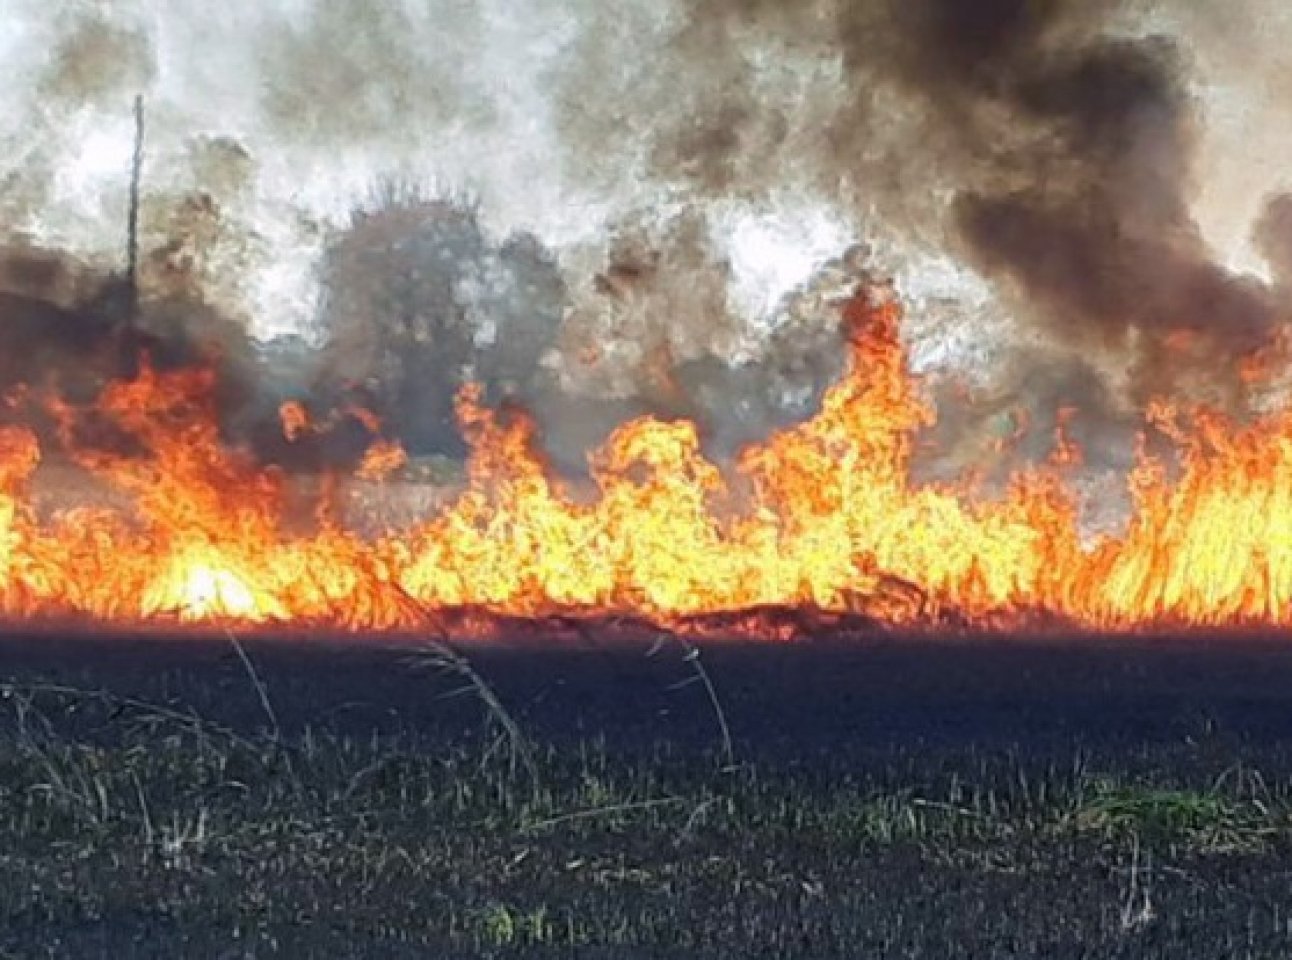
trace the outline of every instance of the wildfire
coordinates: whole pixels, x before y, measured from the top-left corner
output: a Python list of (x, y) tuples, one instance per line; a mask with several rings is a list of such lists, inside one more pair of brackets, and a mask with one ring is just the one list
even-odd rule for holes
[[(457, 415), (471, 448), (468, 483), (455, 500), (412, 526), (367, 537), (346, 527), (326, 503), (307, 533), (287, 533), (289, 478), (222, 445), (216, 427), (212, 374), (202, 370), (161, 373), (146, 367), (134, 381), (110, 385), (90, 412), (47, 401), (66, 450), (129, 505), (80, 507), (42, 516), (31, 493), (42, 450), (34, 434), (23, 426), (0, 428), (0, 613), (10, 618), (70, 617), (122, 624), (152, 619), (383, 630), (416, 627), (429, 613), (465, 607), (506, 615), (622, 613), (668, 623), (690, 617), (776, 606), (866, 614), (894, 624), (933, 623), (950, 614), (974, 622), (1040, 613), (1091, 627), (1126, 629), (1152, 624), (1224, 625), (1292, 622), (1292, 412), (1240, 426), (1205, 410), (1151, 409), (1150, 419), (1180, 450), (1178, 478), (1143, 451), (1129, 481), (1134, 512), (1125, 534), (1082, 545), (1075, 499), (1064, 486), (1064, 470), (1081, 456), (1061, 424), (1050, 464), (1014, 476), (1004, 498), (983, 502), (954, 487), (914, 485), (910, 473), (914, 436), (934, 418), (906, 365), (895, 298), (866, 289), (843, 308), (852, 361), (847, 376), (828, 392), (816, 417), (747, 450), (727, 474), (703, 456), (694, 424), (643, 419), (624, 424), (591, 459), (594, 495), (569, 489), (544, 466), (533, 422), (520, 412), (488, 410), (476, 388), (461, 393)], [(403, 464), (402, 450), (383, 441), (372, 448), (357, 473), (373, 483)], [(281, 414), (289, 439), (313, 428), (304, 408), (292, 403)], [(92, 428), (111, 432), (113, 444), (85, 438)]]

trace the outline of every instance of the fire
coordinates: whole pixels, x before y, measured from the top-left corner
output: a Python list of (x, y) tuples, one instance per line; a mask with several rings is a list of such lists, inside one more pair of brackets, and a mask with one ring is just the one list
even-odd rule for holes
[[(543, 463), (534, 422), (519, 410), (489, 410), (476, 387), (460, 394), (457, 416), (471, 447), (467, 484), (455, 499), (412, 526), (365, 536), (347, 526), (328, 496), (306, 532), (290, 532), (287, 517), (292, 478), (222, 444), (216, 425), (213, 376), (203, 369), (161, 373), (145, 365), (135, 380), (110, 385), (88, 412), (54, 400), (43, 401), (76, 464), (114, 491), (109, 504), (42, 513), (32, 492), (43, 454), (35, 433), (19, 425), (0, 428), (0, 613), (9, 618), (66, 617), (109, 623), (174, 621), (388, 630), (414, 628), (438, 611), (469, 607), (507, 616), (625, 614), (662, 622), (770, 607), (864, 614), (893, 624), (936, 623), (949, 616), (980, 623), (1041, 615), (1100, 629), (1131, 629), (1155, 624), (1228, 625), (1292, 622), (1292, 410), (1241, 426), (1207, 410), (1153, 406), (1148, 420), (1179, 449), (1177, 476), (1143, 450), (1129, 479), (1133, 516), (1124, 534), (1083, 544), (1075, 499), (1064, 483), (1065, 470), (1082, 459), (1062, 414), (1050, 463), (1014, 476), (1004, 497), (982, 501), (964, 487), (917, 485), (910, 480), (914, 438), (934, 418), (906, 364), (896, 297), (867, 288), (843, 307), (851, 359), (848, 375), (828, 392), (817, 416), (745, 451), (729, 472), (703, 457), (695, 424), (642, 419), (625, 424), (590, 458), (593, 491), (572, 490)], [(403, 450), (384, 439), (373, 444), (355, 477), (378, 486), (404, 463)], [(315, 428), (302, 405), (282, 409), (283, 429), (292, 440)]]

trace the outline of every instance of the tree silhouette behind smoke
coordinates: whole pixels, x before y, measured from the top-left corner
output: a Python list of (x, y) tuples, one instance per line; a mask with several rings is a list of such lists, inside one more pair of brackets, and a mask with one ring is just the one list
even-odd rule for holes
[[(390, 185), (329, 244), (324, 257), (321, 325), (325, 340), (310, 395), (321, 409), (338, 410), (353, 400), (374, 410), (411, 453), (461, 456), (465, 449), (454, 418), (454, 397), (466, 381), (484, 384), (486, 403), (499, 408), (513, 401), (537, 416), (542, 442), (556, 467), (574, 475), (586, 470), (586, 456), (619, 424), (640, 415), (696, 420), (709, 453), (721, 457), (813, 412), (824, 388), (841, 373), (837, 310), (826, 301), (855, 278), (861, 262), (833, 261), (783, 305), (774, 329), (755, 355), (735, 362), (728, 358), (741, 327), (727, 302), (727, 268), (709, 245), (703, 223), (672, 224), (641, 234), (629, 221), (609, 238), (604, 269), (586, 290), (568, 291), (558, 264), (533, 236), (519, 234), (497, 243), (484, 232), (471, 204)], [(618, 350), (628, 340), (636, 349)]]
[(535, 239), (521, 234), (496, 244), (483, 232), (471, 203), (426, 197), (415, 191), (394, 187), (383, 189), (373, 209), (358, 211), (327, 249), (323, 269), (325, 300), (321, 320), (326, 340), (316, 386), (317, 395), (337, 401), (346, 393), (374, 408), (412, 453), (461, 454), (464, 445), (454, 423), (453, 400), (463, 382), (483, 382), (491, 403), (513, 398), (523, 401), (540, 387), (547, 374), (540, 361), (555, 339), (565, 297), (564, 283), (554, 262)]

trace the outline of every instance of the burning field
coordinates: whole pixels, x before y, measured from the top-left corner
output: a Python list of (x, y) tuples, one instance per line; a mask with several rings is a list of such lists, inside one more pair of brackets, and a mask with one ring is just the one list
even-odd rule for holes
[(1182, 0), (706, 0), (480, 0), (276, 0), (211, 12), (158, 0), (4, 0), (0, 32), (0, 344), (0, 956), (1136, 957), (1288, 956), (1292, 793), (1292, 186), (1283, 167), (1292, 115), (1292, 13), (1276, 0), (1211, 7)]
[[(296, 476), (258, 464), (220, 439), (214, 373), (204, 366), (159, 372), (144, 361), (134, 379), (111, 382), (84, 407), (23, 390), (10, 395), (10, 414), (21, 419), (33, 407), (50, 421), (61, 452), (116, 498), (119, 506), (84, 505), (40, 515), (34, 504), (43, 444), (31, 429), (11, 424), (3, 432), (4, 612), (14, 620), (57, 616), (125, 626), (160, 618), (207, 623), (314, 626), (368, 631), (414, 629), (447, 612), (472, 610), (511, 617), (628, 616), (674, 625), (769, 607), (869, 616), (879, 625), (1018, 625), (1050, 621), (1101, 629), (1130, 630), (1161, 626), (1279, 626), (1292, 614), (1292, 422), (1282, 409), (1242, 425), (1212, 409), (1153, 404), (1146, 425), (1170, 438), (1178, 470), (1141, 447), (1128, 479), (1132, 510), (1125, 532), (1083, 543), (1076, 499), (1064, 479), (1082, 451), (1060, 428), (1048, 462), (1010, 477), (1001, 498), (977, 497), (970, 485), (915, 484), (910, 467), (918, 430), (935, 419), (908, 367), (901, 341), (900, 308), (889, 291), (867, 285), (839, 307), (849, 355), (844, 379), (825, 391), (820, 411), (801, 424), (742, 450), (729, 473), (703, 455), (697, 425), (687, 420), (638, 419), (618, 427), (590, 457), (591, 491), (584, 496), (554, 475), (539, 446), (534, 421), (521, 409), (490, 410), (475, 384), (461, 388), (455, 412), (469, 448), (464, 489), (406, 528), (365, 534), (346, 522), (338, 494), (356, 478), (366, 483), (379, 511), (387, 476), (407, 460), (396, 440), (376, 439), (363, 451), (355, 473), (324, 476), (308, 534), (287, 530)], [(281, 410), (286, 445), (314, 428), (303, 405), (288, 401)]]
[[(34, 90), (14, 107), (41, 120), (4, 183), (11, 237), (3, 252), (4, 426), (0, 438), (0, 612), (11, 621), (124, 627), (150, 623), (397, 633), (447, 621), (486, 631), (491, 618), (632, 618), (702, 632), (711, 620), (774, 638), (794, 619), (855, 617), (880, 627), (1142, 630), (1284, 626), (1292, 613), (1286, 300), (1288, 199), (1269, 184), (1246, 249), (1265, 279), (1217, 257), (1214, 198), (1200, 189), (1208, 102), (1186, 66), (1213, 62), (1186, 10), (1103, 3), (1083, 12), (1004, 1), (973, 9), (932, 1), (903, 12), (878, 2), (816, 16), (740, 6), (637, 24), (691, 85), (679, 116), (631, 116), (651, 158), (638, 180), (663, 206), (606, 184), (601, 213), (581, 225), (493, 226), (534, 219), (510, 189), (515, 175), (490, 168), (463, 182), (476, 200), (421, 187), (394, 163), (339, 221), (303, 198), (287, 220), (274, 166), (339, 144), (388, 143), (370, 100), (399, 104), (424, 65), (395, 35), (419, 27), (409, 11), (366, 19), (337, 1), (305, 24), (266, 26), (265, 99), (249, 103), (243, 138), (184, 129), (201, 111), (158, 79), (184, 33), (153, 34), (148, 3), (116, 20), (31, 21), (57, 55), (30, 58)], [(296, 130), (286, 119), (287, 84), (332, 76), (314, 57), (354, 22), (364, 26), (342, 57), (369, 92)], [(558, 96), (554, 124), (570, 149), (606, 127), (618, 91), (600, 88), (579, 113)], [(622, 40), (592, 15), (554, 84), (575, 84)], [(111, 99), (131, 85), (156, 85), (155, 125), (122, 128)], [(126, 223), (128, 270), (114, 274), (95, 244)], [(116, 145), (133, 146), (136, 178), (100, 169)], [(512, 128), (498, 118), (460, 140), (488, 149)], [(752, 59), (794, 39), (778, 80)], [(929, 206), (903, 177), (925, 178), (945, 201)], [(534, 57), (549, 56), (539, 39), (552, 11), (535, 11)], [(707, 36), (727, 36), (728, 54), (705, 61)], [(667, 79), (639, 76), (646, 99), (667, 93)], [(427, 456), (446, 466), (438, 480), (415, 479)], [(382, 72), (369, 41), (411, 73)], [(929, 276), (951, 269), (954, 280), (932, 295)], [(573, 190), (553, 161), (553, 189)]]

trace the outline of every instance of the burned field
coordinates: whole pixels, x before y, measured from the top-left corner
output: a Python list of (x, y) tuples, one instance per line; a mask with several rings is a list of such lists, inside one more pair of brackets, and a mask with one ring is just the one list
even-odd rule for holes
[(522, 4), (292, 0), (218, 18), (176, 3), (44, 4), (19, 0), (0, 37), (14, 79), (0, 97), (0, 618), (0, 956), (1272, 957), (1292, 952), (1292, 206), (1279, 132), (1292, 128), (1287, 4), (1248, 0), (1222, 18), (1187, 0), (1046, 4), (1015, 0), (842, 0)]
[(643, 631), (574, 636), (553, 627), (551, 637), (462, 647), (463, 661), (441, 648), (257, 638), (8, 636), (0, 646), (4, 699), (0, 746), (2, 956), (33, 956), (1154, 957), (1281, 957), (1291, 948), (1288, 890), (1292, 885), (1292, 650), (1270, 638), (852, 638), (783, 644), (713, 641), (699, 648)]

